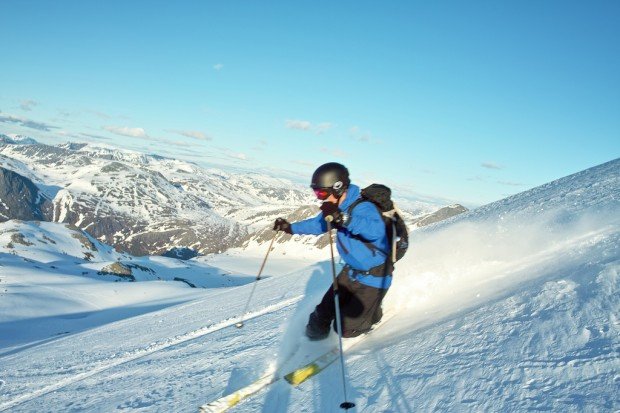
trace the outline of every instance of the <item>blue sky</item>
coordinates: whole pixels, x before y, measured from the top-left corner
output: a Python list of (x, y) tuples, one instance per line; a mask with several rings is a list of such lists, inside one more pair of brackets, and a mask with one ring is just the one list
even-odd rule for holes
[(319, 163), (336, 160), (348, 165), (354, 181), (364, 184), (379, 180), (400, 191), (475, 205), (491, 202), (620, 156), (620, 2), (614, 1), (447, 1), (437, 2), (403, 1), (276, 2), (262, 1), (0, 1), (0, 133), (23, 133), (47, 143), (74, 141), (100, 142), (210, 164), (234, 165), (248, 170), (270, 170), (305, 181)]

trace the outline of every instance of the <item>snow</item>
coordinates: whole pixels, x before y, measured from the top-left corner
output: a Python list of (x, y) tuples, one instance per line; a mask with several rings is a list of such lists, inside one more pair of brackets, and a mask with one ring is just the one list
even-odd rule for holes
[(38, 143), (32, 138), (25, 136), (17, 134), (7, 134), (9, 135), (4, 135), (2, 136), (7, 136), (12, 142), (10, 143), (21, 145), (30, 145)]
[[(358, 412), (465, 411), (617, 411), (620, 407), (620, 290), (620, 160), (616, 160), (412, 232), (410, 252), (398, 263), (394, 283), (384, 303), (385, 313), (394, 316), (346, 354), (348, 393)], [(272, 252), (254, 294), (242, 329), (234, 328), (254, 286), (254, 278), (266, 253), (267, 243), (251, 244), (245, 252), (238, 250), (190, 261), (191, 272), (204, 267), (237, 281), (233, 286), (195, 288), (169, 281), (113, 282), (79, 274), (74, 260), (83, 250), (77, 245), (62, 246), (72, 255), (54, 262), (57, 270), (50, 270), (48, 258), (58, 249), (42, 245), (16, 250), (16, 255), (0, 252), (0, 411), (196, 411), (199, 405), (212, 401), (259, 378), (298, 346), (309, 346), (301, 336), (307, 317), (331, 283), (331, 268), (323, 250), (281, 244)], [(343, 396), (338, 362), (295, 389), (282, 381), (236, 405), (231, 412), (338, 412)], [(181, 270), (185, 263), (153, 256), (146, 263)], [(41, 226), (47, 231), (60, 243), (62, 231), (55, 227)], [(35, 226), (25, 239), (41, 239)], [(102, 264), (104, 257), (77, 266)], [(20, 224), (22, 234), (30, 224)], [(333, 333), (325, 346), (335, 342)]]

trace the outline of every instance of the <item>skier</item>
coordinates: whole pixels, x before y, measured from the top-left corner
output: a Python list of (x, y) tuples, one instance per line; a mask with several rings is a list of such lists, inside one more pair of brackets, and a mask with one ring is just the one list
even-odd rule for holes
[[(367, 332), (382, 318), (381, 303), (392, 281), (389, 264), (390, 245), (386, 232), (386, 226), (377, 208), (373, 203), (366, 201), (356, 202), (360, 196), (360, 188), (350, 182), (348, 170), (343, 164), (332, 162), (320, 166), (314, 173), (310, 185), (318, 199), (322, 201), (321, 212), (315, 217), (290, 224), (285, 218), (277, 218), (272, 229), (290, 234), (308, 234), (319, 235), (327, 231), (326, 217), (332, 217), (331, 225), (337, 229), (337, 248), (341, 258), (346, 264), (337, 277), (343, 337), (354, 337)], [(311, 340), (320, 340), (328, 337), (331, 323), (336, 332), (334, 290), (330, 287), (309, 317), (305, 335)]]

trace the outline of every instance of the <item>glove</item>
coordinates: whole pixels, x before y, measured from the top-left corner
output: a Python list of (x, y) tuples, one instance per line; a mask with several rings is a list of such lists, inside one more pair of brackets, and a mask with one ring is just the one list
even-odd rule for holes
[(332, 219), (331, 224), (336, 227), (340, 227), (344, 225), (344, 214), (339, 209), (337, 204), (330, 202), (324, 202), (320, 207), (323, 217), (327, 220), (330, 216)]
[(278, 231), (282, 231), (288, 234), (293, 234), (291, 227), (291, 225), (286, 219), (282, 218), (277, 218), (275, 221), (274, 225), (273, 230)]

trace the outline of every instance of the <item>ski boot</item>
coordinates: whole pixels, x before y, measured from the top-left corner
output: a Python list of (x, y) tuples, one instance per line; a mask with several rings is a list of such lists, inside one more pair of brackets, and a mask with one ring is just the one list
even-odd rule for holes
[(330, 330), (330, 322), (326, 323), (321, 320), (315, 310), (310, 316), (305, 332), (306, 336), (312, 341), (322, 340), (328, 337)]

